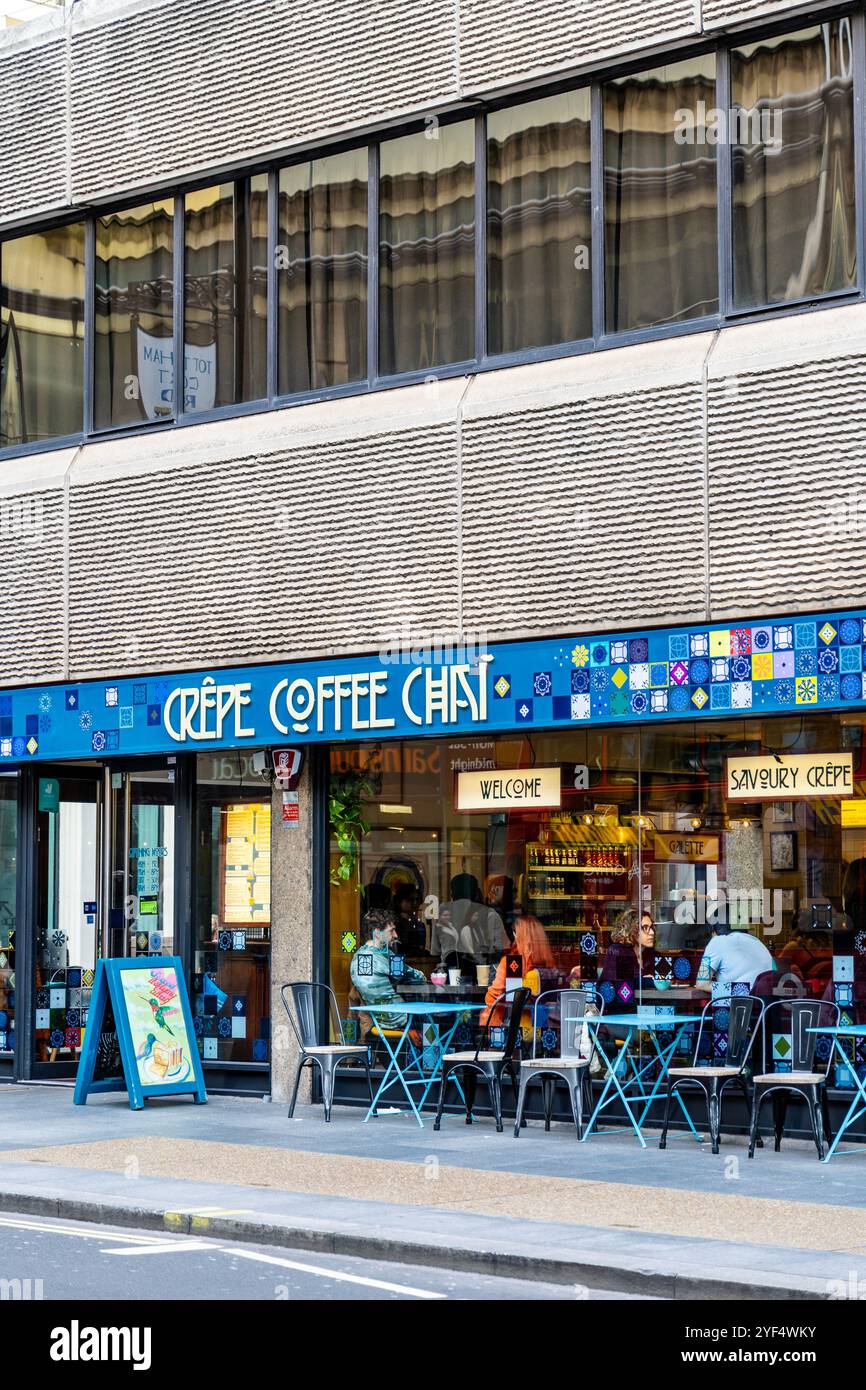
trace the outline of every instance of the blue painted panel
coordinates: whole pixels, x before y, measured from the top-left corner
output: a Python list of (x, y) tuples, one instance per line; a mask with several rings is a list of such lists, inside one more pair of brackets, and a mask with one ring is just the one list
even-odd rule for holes
[(429, 652), (429, 661), (417, 662), (395, 650), (377, 656), (96, 681), (12, 690), (0, 696), (5, 733), (0, 736), (0, 764), (118, 754), (131, 755), (354, 739), (499, 732), (516, 728), (656, 722), (667, 719), (862, 708), (866, 701), (863, 654), (866, 616), (857, 612), (733, 626), (715, 625), (493, 645), (484, 652)]

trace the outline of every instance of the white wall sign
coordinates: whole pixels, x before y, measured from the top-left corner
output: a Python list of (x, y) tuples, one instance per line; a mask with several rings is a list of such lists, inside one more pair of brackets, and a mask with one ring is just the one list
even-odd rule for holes
[(456, 799), (455, 808), (459, 811), (492, 811), (509, 809), (556, 808), (561, 807), (561, 775), (559, 766), (550, 768), (536, 768), (490, 772), (462, 772), (457, 774)]
[(727, 760), (727, 799), (752, 801), (800, 798), (843, 797), (854, 795), (853, 751), (821, 754), (773, 755), (746, 757), (732, 757)]

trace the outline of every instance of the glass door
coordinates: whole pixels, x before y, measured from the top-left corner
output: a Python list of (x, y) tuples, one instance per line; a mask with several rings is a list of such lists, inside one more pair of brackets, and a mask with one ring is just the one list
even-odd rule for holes
[(106, 899), (108, 906), (105, 953), (113, 958), (174, 953), (175, 913), (174, 891), (175, 873), (175, 768), (162, 764), (108, 769), (106, 773), (111, 848), (106, 867)]
[(101, 846), (101, 786), (99, 770), (70, 772), (56, 777), (48, 769), (40, 771), (36, 817), (36, 875), (35, 908), (33, 1076), (72, 1077), (77, 1067), (99, 945), (99, 869)]

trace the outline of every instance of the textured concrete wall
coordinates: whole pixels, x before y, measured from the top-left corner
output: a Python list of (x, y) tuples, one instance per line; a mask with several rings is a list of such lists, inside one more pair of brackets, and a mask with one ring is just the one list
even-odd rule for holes
[(859, 306), (748, 326), (721, 335), (708, 365), (708, 471), (711, 602), (713, 613), (738, 615), (862, 602), (866, 593), (866, 407), (863, 402), (866, 367), (866, 309)]
[(56, 15), (34, 24), (0, 31), (0, 220), (20, 218), (63, 206), (70, 199), (67, 181), (67, 54), (62, 19)]
[(23, 532), (4, 543), (0, 567), (6, 601), (0, 639), (0, 678), (5, 684), (376, 650), (406, 622), (417, 632), (484, 628), (490, 640), (735, 617), (866, 602), (866, 305), (857, 305), (465, 378), (16, 459), (0, 507), (39, 502), (42, 526), (27, 535), (28, 511), (12, 512)]
[(728, 25), (757, 23), (785, 16), (789, 13), (795, 15), (806, 12), (813, 13), (818, 7), (804, 3), (804, 0), (701, 0), (703, 27), (708, 30)]
[(466, 0), (464, 0), (460, 0), (460, 44), (461, 78), (466, 90), (483, 90), (511, 81), (523, 80), (532, 75), (588, 64), (619, 52), (638, 50), (650, 43), (663, 43), (696, 32), (697, 10), (693, 0)]
[(453, 627), (458, 619), (458, 513), (455, 406), (462, 384), (454, 381), (442, 389), (443, 405), (428, 404), (426, 390), (334, 403), (176, 431), (153, 441), (142, 438), (84, 448), (69, 493), (70, 579), (70, 663), (81, 672), (222, 662), (227, 653), (245, 651), (247, 661), (374, 646), (396, 625), (408, 620), (424, 628)]
[(789, 0), (474, 0), (242, 0), (83, 0), (73, 9), (0, 34), (0, 225), (77, 202), (130, 193), (154, 182), (174, 183), (204, 172), (279, 155), (296, 146), (440, 108), (462, 99), (564, 72), (594, 70), (612, 57), (635, 54), (735, 23), (803, 9)]

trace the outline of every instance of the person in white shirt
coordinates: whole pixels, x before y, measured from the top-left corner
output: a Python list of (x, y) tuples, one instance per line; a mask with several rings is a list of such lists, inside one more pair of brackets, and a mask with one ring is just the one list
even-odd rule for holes
[(710, 989), (714, 982), (726, 990), (735, 983), (747, 983), (751, 992), (759, 976), (773, 972), (773, 958), (766, 946), (747, 930), (732, 930), (729, 924), (716, 923), (714, 933), (705, 950), (698, 973), (697, 986)]

